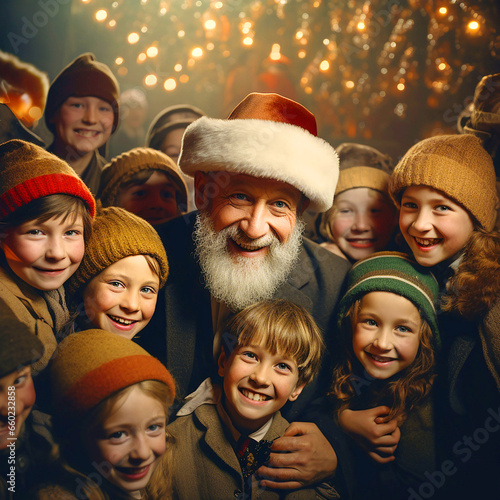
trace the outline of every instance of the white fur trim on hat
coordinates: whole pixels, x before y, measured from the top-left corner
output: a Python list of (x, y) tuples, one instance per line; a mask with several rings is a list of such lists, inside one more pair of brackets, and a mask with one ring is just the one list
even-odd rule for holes
[(226, 171), (273, 179), (285, 182), (297, 188), (310, 200), (309, 210), (324, 212), (331, 207), (339, 174), (339, 162), (337, 153), (326, 141), (313, 135), (301, 127), (286, 123), (255, 119), (233, 119), (227, 120), (201, 117), (190, 125), (185, 131), (181, 153), (179, 159), (179, 165), (183, 172), (192, 176), (197, 172)]

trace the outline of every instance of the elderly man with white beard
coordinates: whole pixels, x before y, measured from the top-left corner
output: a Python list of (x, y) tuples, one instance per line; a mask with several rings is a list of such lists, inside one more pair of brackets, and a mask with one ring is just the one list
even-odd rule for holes
[(165, 363), (175, 378), (182, 398), (194, 391), (205, 378), (216, 374), (216, 361), (224, 323), (232, 313), (261, 300), (281, 297), (303, 306), (311, 313), (323, 333), (328, 352), (324, 358), (320, 375), (315, 382), (309, 384), (297, 400), (282, 409), (283, 416), (292, 423), (283, 437), (274, 442), (268, 467), (261, 466), (262, 486), (289, 489), (299, 488), (333, 476), (336, 470), (339, 441), (331, 414), (310, 411), (312, 401), (328, 392), (331, 379), (331, 348), (336, 335), (335, 308), (344, 277), (349, 266), (347, 262), (302, 236), (305, 225), (301, 217), (306, 207), (323, 213), (332, 205), (339, 170), (337, 154), (327, 142), (317, 137), (316, 119), (305, 107), (278, 94), (249, 94), (236, 108), (226, 120), (202, 117), (189, 126), (184, 135), (179, 165), (185, 173), (194, 177), (197, 211), (175, 219), (157, 228), (167, 251), (170, 269), (168, 281), (158, 300), (157, 310), (151, 324), (138, 342)]

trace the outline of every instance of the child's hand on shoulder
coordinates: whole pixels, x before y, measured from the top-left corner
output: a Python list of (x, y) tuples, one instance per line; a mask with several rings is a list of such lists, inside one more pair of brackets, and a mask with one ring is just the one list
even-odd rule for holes
[(389, 408), (385, 406), (380, 406), (371, 409), (354, 411), (347, 409), (342, 411), (338, 417), (340, 425), (345, 433), (349, 435), (362, 449), (364, 449), (373, 460), (379, 463), (387, 463), (395, 459), (394, 453), (397, 447), (401, 435), (397, 419), (386, 421), (385, 417), (389, 412)]

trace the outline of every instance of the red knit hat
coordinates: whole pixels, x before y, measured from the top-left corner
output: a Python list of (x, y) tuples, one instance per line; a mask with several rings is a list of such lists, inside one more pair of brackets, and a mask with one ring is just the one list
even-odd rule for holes
[(292, 185), (304, 194), (310, 201), (310, 209), (322, 212), (328, 210), (332, 204), (339, 173), (338, 157), (334, 149), (325, 141), (317, 136), (316, 121), (313, 114), (297, 102), (274, 93), (251, 93), (234, 109), (227, 120), (202, 117), (191, 124), (184, 133), (179, 165), (186, 174), (193, 176), (196, 172), (225, 171), (278, 180)]
[(89, 189), (71, 167), (64, 161), (53, 154), (34, 144), (20, 140), (14, 139), (0, 145), (0, 221), (17, 209), (36, 199), (53, 194), (66, 194), (81, 198), (87, 205), (90, 215), (94, 218), (95, 210), (95, 201)]
[(81, 417), (109, 396), (127, 387), (146, 380), (157, 380), (166, 384), (170, 393), (170, 404), (175, 398), (175, 383), (170, 373), (165, 366), (136, 343), (119, 335), (98, 329), (93, 329), (71, 334), (62, 341), (54, 354), (50, 370), (52, 391), (55, 409), (59, 415), (63, 414), (71, 418)]
[(96, 60), (95, 55), (91, 53), (84, 53), (78, 57), (62, 70), (52, 83), (49, 89), (44, 115), (47, 126), (52, 133), (55, 129), (53, 120), (57, 111), (67, 98), (72, 97), (82, 97), (91, 96), (96, 97), (108, 102), (112, 105), (114, 114), (114, 120), (112, 133), (117, 129), (119, 118), (119, 108), (118, 104), (119, 94), (119, 85), (113, 73), (107, 65)]

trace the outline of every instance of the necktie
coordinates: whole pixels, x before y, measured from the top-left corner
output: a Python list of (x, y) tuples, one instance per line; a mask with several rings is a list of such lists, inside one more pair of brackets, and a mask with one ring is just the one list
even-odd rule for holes
[(266, 463), (270, 457), (272, 441), (263, 440), (257, 441), (246, 436), (241, 436), (236, 445), (236, 453), (242, 470), (243, 476), (245, 480), (256, 472), (258, 468)]

